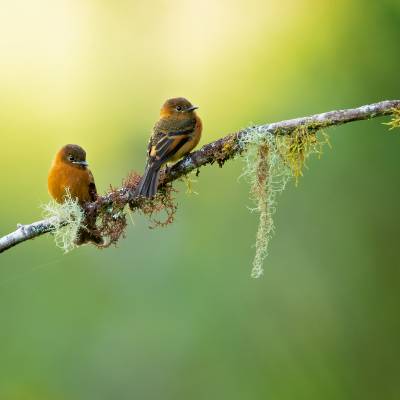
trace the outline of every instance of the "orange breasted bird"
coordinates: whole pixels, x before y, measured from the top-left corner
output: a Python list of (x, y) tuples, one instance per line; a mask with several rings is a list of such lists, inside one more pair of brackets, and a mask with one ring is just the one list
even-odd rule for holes
[(202, 123), (195, 111), (198, 107), (194, 106), (185, 98), (180, 97), (167, 100), (162, 107), (160, 113), (160, 118), (154, 127), (148, 146), (148, 156), (145, 171), (140, 181), (136, 190), (136, 195), (151, 199), (157, 191), (160, 169), (166, 163), (176, 161), (188, 154), (198, 143), (200, 139), (202, 130)]
[[(48, 176), (48, 190), (51, 196), (59, 203), (64, 203), (68, 191), (73, 199), (77, 199), (80, 206), (82, 206), (87, 202), (95, 201), (97, 197), (97, 192), (93, 176), (89, 168), (86, 159), (86, 153), (84, 149), (77, 145), (69, 144), (61, 148), (57, 153), (50, 169)], [(89, 230), (82, 228), (78, 235), (77, 244), (81, 244), (92, 241), (97, 244), (102, 244), (102, 238), (94, 233), (89, 231), (96, 227), (94, 222), (86, 220), (85, 223)]]

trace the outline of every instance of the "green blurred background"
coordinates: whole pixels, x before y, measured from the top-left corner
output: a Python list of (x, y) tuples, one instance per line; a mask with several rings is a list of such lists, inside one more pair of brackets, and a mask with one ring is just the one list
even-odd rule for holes
[[(399, 227), (400, 135), (381, 124), (384, 118), (329, 129), (333, 147), (319, 160), (313, 159), (296, 189), (292, 183), (280, 198), (275, 220), (277, 228), (261, 280), (249, 278), (258, 217), (249, 213), (248, 185), (237, 180), (242, 168), (241, 160), (202, 169), (195, 189), (200, 195), (185, 195), (185, 185), (177, 183), (179, 209), (175, 223), (165, 229), (149, 230), (147, 221), (138, 215), (118, 247), (102, 251), (86, 246), (63, 256), (49, 235), (20, 245), (0, 255), (0, 400), (177, 399), (400, 399)], [(1, 235), (41, 217), (40, 205), (48, 201), (46, 175), (56, 149), (69, 142), (84, 146), (100, 192), (119, 184), (130, 170), (142, 171), (148, 135), (165, 98), (183, 95), (200, 106), (199, 113), (204, 122), (203, 144), (242, 127), (400, 97), (400, 1), (327, 0), (155, 1), (15, 0), (1, 3), (0, 30)]]

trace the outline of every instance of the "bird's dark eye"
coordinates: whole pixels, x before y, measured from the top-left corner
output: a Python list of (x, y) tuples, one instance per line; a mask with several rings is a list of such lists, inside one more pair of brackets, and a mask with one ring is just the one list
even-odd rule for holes
[(177, 111), (181, 111), (182, 109), (182, 107), (181, 106), (177, 106), (176, 109)]
[(69, 161), (73, 161), (74, 159), (75, 158), (71, 155), (69, 155), (68, 158)]

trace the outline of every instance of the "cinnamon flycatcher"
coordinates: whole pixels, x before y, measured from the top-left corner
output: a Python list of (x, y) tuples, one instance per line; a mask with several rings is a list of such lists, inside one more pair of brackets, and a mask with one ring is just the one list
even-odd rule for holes
[[(95, 201), (97, 197), (97, 192), (93, 176), (89, 168), (86, 159), (86, 152), (82, 147), (72, 144), (68, 144), (58, 151), (53, 162), (48, 175), (48, 190), (51, 196), (59, 203), (64, 203), (68, 190), (72, 199), (77, 199), (80, 206), (82, 206), (87, 202)], [(78, 234), (77, 243), (78, 245), (89, 242), (93, 242), (97, 244), (103, 244), (103, 239), (92, 231), (95, 229), (95, 221), (89, 221), (87, 217), (85, 222), (86, 228), (81, 228)]]
[(140, 181), (136, 190), (136, 195), (148, 198), (153, 198), (157, 191), (160, 169), (165, 163), (176, 161), (188, 154), (198, 143), (200, 139), (202, 130), (202, 123), (195, 111), (198, 107), (194, 106), (185, 98), (180, 97), (170, 99), (165, 102), (160, 111), (160, 118), (154, 127), (148, 146), (148, 156), (145, 171)]

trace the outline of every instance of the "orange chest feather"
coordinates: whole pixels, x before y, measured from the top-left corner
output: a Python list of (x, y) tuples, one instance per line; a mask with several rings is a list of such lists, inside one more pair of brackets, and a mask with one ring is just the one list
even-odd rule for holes
[(48, 190), (51, 196), (58, 202), (63, 202), (68, 187), (72, 198), (77, 198), (80, 203), (83, 203), (91, 200), (90, 198), (89, 185), (92, 180), (90, 172), (85, 169), (80, 169), (60, 163), (55, 163), (50, 169), (48, 177)]
[[(192, 134), (190, 135), (190, 139), (181, 147), (171, 159), (170, 161), (176, 161), (188, 154), (196, 147), (200, 140), (202, 131), (202, 124), (201, 120), (197, 115), (196, 117), (196, 124)], [(181, 140), (179, 137), (177, 140)]]

